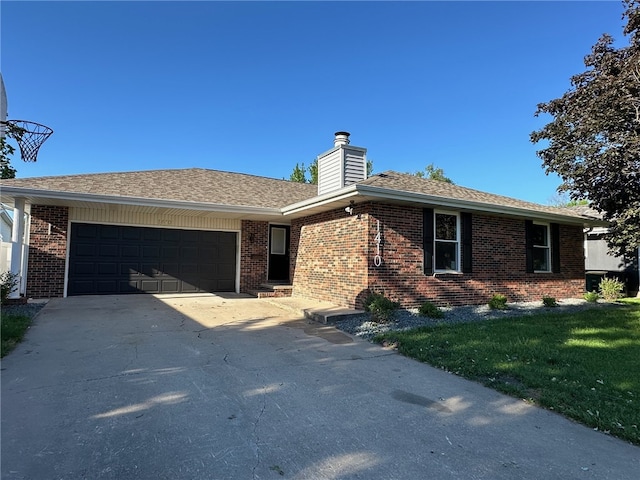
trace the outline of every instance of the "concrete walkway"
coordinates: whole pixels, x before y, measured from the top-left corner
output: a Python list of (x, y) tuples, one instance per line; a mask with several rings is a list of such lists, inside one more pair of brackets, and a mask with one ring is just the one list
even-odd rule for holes
[(308, 319), (313, 320), (318, 323), (327, 324), (338, 318), (351, 315), (356, 315), (364, 313), (364, 310), (351, 309), (344, 307), (339, 307), (327, 302), (320, 301), (298, 297), (281, 297), (279, 298), (264, 298), (265, 301), (272, 304)]
[(233, 295), (225, 297), (210, 295), (183, 297), (134, 295), (54, 299), (40, 312), (25, 341), (2, 362), (1, 474), (3, 479), (385, 479), (589, 479), (636, 480), (640, 471), (640, 449), (545, 411), (360, 340), (265, 301)]

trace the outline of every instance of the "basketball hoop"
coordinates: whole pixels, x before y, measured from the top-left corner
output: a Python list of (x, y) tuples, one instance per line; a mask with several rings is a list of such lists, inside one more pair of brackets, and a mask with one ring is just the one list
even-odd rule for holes
[[(7, 120), (6, 122), (9, 126), (8, 136), (12, 136), (17, 141), (23, 161), (28, 162), (35, 162), (37, 159), (37, 154), (40, 147), (49, 137), (53, 133), (52, 129), (44, 125), (34, 122), (22, 120)], [(10, 130), (13, 130), (12, 135)]]

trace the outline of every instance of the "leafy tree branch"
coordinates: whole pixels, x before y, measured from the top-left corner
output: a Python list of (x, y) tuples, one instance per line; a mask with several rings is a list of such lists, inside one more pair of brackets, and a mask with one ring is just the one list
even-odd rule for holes
[(613, 37), (603, 34), (583, 61), (587, 70), (571, 77), (571, 88), (561, 97), (538, 105), (535, 115), (550, 114), (554, 119), (539, 130), (532, 132), (530, 138), (533, 143), (543, 142), (546, 146), (537, 152), (547, 173), (556, 172), (563, 180), (559, 192), (567, 192), (572, 200), (587, 199), (590, 206), (602, 214), (603, 218), (611, 223), (608, 241), (612, 253), (623, 255), (636, 252), (640, 244), (640, 0), (623, 0), (624, 10), (623, 17), (628, 20), (623, 32), (629, 39), (629, 45), (619, 48), (613, 47)]
[(455, 184), (450, 178), (446, 176), (443, 169), (436, 166), (432, 163), (425, 167), (424, 171), (418, 171), (413, 174), (414, 175), (421, 178), (427, 178), (433, 180), (440, 181), (452, 184)]
[[(290, 181), (301, 183), (318, 184), (318, 160), (316, 159), (306, 168), (304, 163), (299, 164), (297, 162), (289, 178)], [(367, 160), (366, 170), (367, 168), (367, 178), (371, 176), (373, 172), (373, 164), (371, 160)], [(309, 173), (309, 177), (307, 179), (307, 173)]]
[(7, 142), (8, 138), (12, 138), (16, 140), (21, 139), (24, 130), (17, 126), (7, 122), (2, 122), (1, 127), (4, 131), (2, 136), (0, 136), (0, 178), (5, 179), (15, 178), (17, 172), (16, 169), (11, 166), (10, 158), (15, 152), (15, 148)]

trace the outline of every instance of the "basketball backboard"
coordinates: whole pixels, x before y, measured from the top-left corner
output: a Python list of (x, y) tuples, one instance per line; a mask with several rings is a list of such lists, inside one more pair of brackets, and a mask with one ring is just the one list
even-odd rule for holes
[(5, 127), (4, 123), (7, 119), (7, 99), (5, 87), (1, 72), (0, 74), (0, 133), (4, 138), (5, 131)]
[(35, 162), (37, 158), (37, 154), (40, 147), (54, 131), (47, 126), (35, 122), (24, 120), (7, 120), (7, 97), (4, 82), (0, 72), (0, 138), (7, 136), (14, 139), (18, 144), (22, 159), (26, 162)]

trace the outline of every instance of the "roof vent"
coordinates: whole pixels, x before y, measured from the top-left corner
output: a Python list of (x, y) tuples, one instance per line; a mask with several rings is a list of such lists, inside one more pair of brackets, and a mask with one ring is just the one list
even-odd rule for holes
[(340, 131), (335, 133), (334, 146), (344, 145), (348, 145), (350, 143), (349, 139), (350, 133), (345, 131)]

